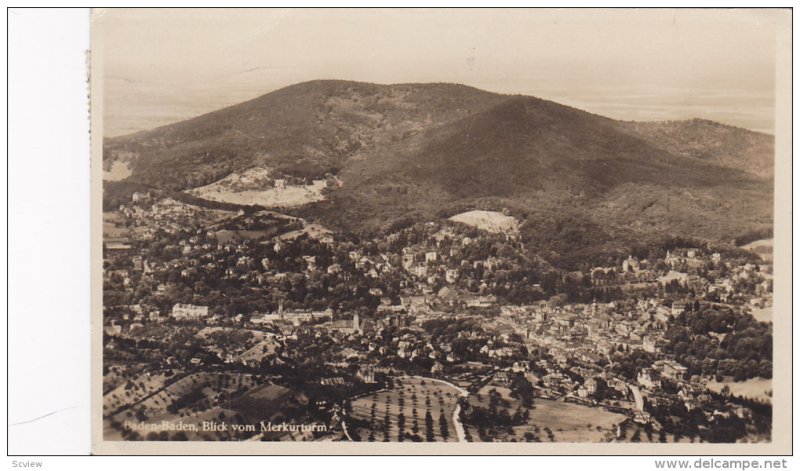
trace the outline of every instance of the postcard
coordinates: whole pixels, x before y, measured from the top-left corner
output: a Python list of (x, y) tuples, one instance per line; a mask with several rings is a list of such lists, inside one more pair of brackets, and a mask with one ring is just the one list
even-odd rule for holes
[(91, 60), (93, 219), (93, 452), (100, 454), (749, 454), (791, 453), (791, 9), (305, 9), (94, 9)]

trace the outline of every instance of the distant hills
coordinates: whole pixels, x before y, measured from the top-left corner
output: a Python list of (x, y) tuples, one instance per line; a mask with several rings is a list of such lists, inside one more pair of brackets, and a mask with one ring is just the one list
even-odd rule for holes
[(326, 191), (328, 200), (293, 209), (298, 214), (334, 228), (369, 233), (390, 230), (419, 221), (444, 218), (470, 210), (506, 211), (521, 221), (520, 232), (526, 244), (557, 259), (568, 254), (576, 258), (586, 251), (625, 251), (630, 245), (673, 236), (690, 237), (713, 241), (729, 241), (746, 233), (769, 231), (772, 226), (774, 137), (705, 120), (639, 123), (618, 121), (534, 97), (499, 95), (456, 84), (418, 84), (380, 85), (341, 81), (314, 81), (294, 85), (203, 116), (147, 131), (104, 141), (104, 167), (123, 160), (132, 171), (125, 182), (172, 190), (190, 190), (254, 167), (269, 168), (274, 175), (317, 179), (336, 174), (342, 185)]

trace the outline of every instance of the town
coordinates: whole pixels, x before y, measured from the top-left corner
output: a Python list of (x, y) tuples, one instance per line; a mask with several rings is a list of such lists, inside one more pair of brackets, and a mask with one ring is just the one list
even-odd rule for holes
[[(613, 442), (769, 442), (772, 417), (772, 261), (767, 251), (678, 240), (620, 255), (569, 272), (526, 249), (518, 232), (448, 220), (414, 224), (377, 236), (336, 233), (302, 218), (251, 207), (231, 208), (184, 201), (140, 191), (117, 210), (104, 213), (103, 411), (106, 440), (265, 440)], [(197, 424), (187, 430), (158, 426), (163, 423)], [(294, 424), (290, 427), (238, 426), (258, 423)], [(135, 421), (154, 425), (143, 430), (125, 425)], [(203, 429), (207, 422), (231, 425)]]

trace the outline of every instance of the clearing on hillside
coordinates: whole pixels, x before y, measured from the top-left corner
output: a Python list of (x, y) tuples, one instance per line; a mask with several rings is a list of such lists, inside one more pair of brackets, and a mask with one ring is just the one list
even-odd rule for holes
[(760, 256), (764, 260), (770, 262), (772, 261), (773, 254), (774, 248), (774, 239), (761, 239), (742, 246), (741, 248), (748, 250), (755, 253)]
[(274, 179), (269, 169), (255, 167), (239, 173), (233, 173), (211, 184), (189, 190), (188, 193), (204, 199), (242, 205), (256, 205), (266, 207), (292, 207), (324, 200), (322, 192), (326, 187), (326, 180), (315, 180), (309, 185), (287, 185), (284, 179)]
[(517, 234), (519, 229), (519, 222), (513, 217), (507, 216), (499, 212), (479, 210), (474, 210), (455, 215), (449, 218), (449, 220), (469, 225), (489, 232), (496, 233)]

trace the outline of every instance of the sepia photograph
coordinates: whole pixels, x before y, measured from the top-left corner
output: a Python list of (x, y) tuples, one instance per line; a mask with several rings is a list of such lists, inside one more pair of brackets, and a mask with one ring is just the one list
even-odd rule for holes
[(634, 454), (787, 453), (791, 448), (791, 199), (789, 138), (791, 9), (552, 8), (502, 9), (111, 9), (91, 11), (93, 452), (97, 453), (222, 454)]

